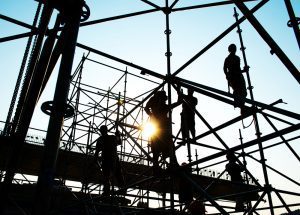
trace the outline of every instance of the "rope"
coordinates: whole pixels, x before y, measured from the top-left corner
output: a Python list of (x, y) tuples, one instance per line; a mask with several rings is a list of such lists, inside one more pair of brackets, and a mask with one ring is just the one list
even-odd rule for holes
[(243, 130), (244, 129), (245, 129), (251, 126), (254, 121), (254, 118), (252, 118), (252, 120), (248, 126), (245, 126), (244, 124), (244, 120), (242, 119)]

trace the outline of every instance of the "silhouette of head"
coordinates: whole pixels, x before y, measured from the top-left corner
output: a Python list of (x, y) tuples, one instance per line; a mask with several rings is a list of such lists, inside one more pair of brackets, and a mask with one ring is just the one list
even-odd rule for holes
[(235, 161), (235, 157), (233, 152), (228, 152), (226, 156), (226, 158), (230, 161)]
[(228, 47), (228, 51), (231, 53), (235, 53), (237, 48), (236, 49), (236, 45), (234, 44), (230, 44)]
[(106, 125), (102, 125), (100, 128), (100, 131), (102, 135), (106, 135), (108, 130)]
[(167, 96), (165, 91), (163, 90), (161, 91), (156, 92), (158, 93), (159, 97), (162, 101), (166, 101), (167, 100)]
[[(185, 170), (188, 172), (192, 172), (192, 168), (191, 167), (187, 167)], [(186, 166), (187, 164), (188, 163), (184, 162), (180, 165), (182, 166)]]
[(186, 164), (188, 163), (184, 162), (180, 165), (183, 166), (188, 165)]
[(188, 95), (193, 95), (194, 91), (194, 90), (189, 88), (188, 91)]

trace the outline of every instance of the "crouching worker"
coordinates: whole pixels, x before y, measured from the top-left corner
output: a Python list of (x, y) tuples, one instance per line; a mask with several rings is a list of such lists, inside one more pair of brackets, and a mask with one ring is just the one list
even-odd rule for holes
[[(116, 135), (108, 135), (108, 131), (107, 126), (103, 125), (100, 128), (100, 130), (101, 136), (97, 139), (95, 157), (98, 161), (98, 157), (100, 160), (102, 164), (101, 166), (104, 178), (103, 195), (108, 195), (111, 190), (110, 188), (111, 182), (111, 178), (114, 177), (118, 180), (117, 181), (119, 187), (123, 187), (124, 185), (124, 180), (117, 152), (117, 145), (121, 145), (121, 141), (120, 136), (118, 131), (117, 130)], [(103, 153), (99, 158), (99, 154), (100, 150)]]

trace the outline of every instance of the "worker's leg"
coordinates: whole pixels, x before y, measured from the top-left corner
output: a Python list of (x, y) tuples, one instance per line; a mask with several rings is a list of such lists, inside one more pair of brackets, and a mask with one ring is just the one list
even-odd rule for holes
[(159, 165), (158, 161), (159, 155), (159, 151), (157, 146), (158, 142), (157, 140), (152, 140), (151, 143), (151, 148), (153, 155), (153, 161), (152, 159), (153, 165), (153, 174), (155, 175), (159, 175)]
[(124, 189), (125, 184), (123, 172), (120, 164), (119, 160), (116, 160), (115, 173), (115, 174), (119, 188), (119, 189), (123, 189), (123, 191), (119, 194), (124, 194), (126, 193), (126, 189)]
[(103, 174), (103, 181), (104, 179), (103, 186), (103, 195), (108, 195), (110, 191), (110, 170), (108, 166), (104, 166), (103, 164), (102, 168)]
[(195, 139), (195, 116), (193, 115), (191, 116), (190, 116), (188, 121), (189, 123), (189, 130), (191, 133), (193, 140)]
[(247, 97), (247, 91), (245, 81), (243, 75), (240, 75), (236, 88), (236, 91), (239, 98), (240, 107), (244, 106), (246, 95)]
[(238, 81), (236, 77), (233, 76), (229, 78), (228, 79), (229, 86), (233, 89), (234, 105), (234, 107), (240, 107), (239, 97), (239, 93), (238, 89), (239, 89)]
[(117, 160), (116, 163), (116, 167), (115, 172), (117, 181), (119, 186), (124, 186), (125, 182), (124, 181), (124, 177), (121, 166), (119, 160)]
[(183, 144), (186, 144), (186, 140), (189, 138), (188, 123), (186, 117), (184, 113), (181, 113), (181, 130), (182, 134)]

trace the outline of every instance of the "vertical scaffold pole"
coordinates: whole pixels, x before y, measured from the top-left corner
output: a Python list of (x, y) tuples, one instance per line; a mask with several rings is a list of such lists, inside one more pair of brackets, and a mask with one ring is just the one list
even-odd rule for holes
[(293, 28), (294, 33), (298, 43), (298, 44), (300, 50), (300, 31), (298, 25), (299, 27), (300, 22), (300, 18), (298, 16), (298, 18), (296, 17), (290, 0), (285, 0), (285, 3), (290, 19), (289, 23), (288, 21), (288, 26)]
[[(240, 24), (237, 24), (237, 32), (238, 34), (241, 47), (240, 50), (241, 48), (244, 64), (244, 68), (249, 68), (247, 61), (246, 54), (245, 49), (246, 51), (246, 46), (245, 48), (242, 36), (242, 31), (240, 27)], [(249, 71), (250, 70), (246, 69), (246, 75), (247, 79), (248, 89), (250, 93), (250, 97), (252, 101), (254, 100), (253, 91), (253, 87), (251, 83), (250, 74), (249, 76)], [(234, 16), (237, 23), (238, 23), (238, 18), (239, 14), (237, 12), (235, 6), (234, 8)]]
[(105, 121), (105, 125), (107, 125), (108, 116), (109, 102), (110, 92), (111, 90), (109, 86), (107, 93), (107, 103), (106, 112)]
[(45, 143), (45, 149), (40, 172), (38, 177), (33, 214), (36, 215), (48, 214), (49, 210), (52, 188), (54, 181), (54, 176), (60, 142), (62, 128), (65, 112), (70, 84), (70, 80), (76, 45), (77, 38), (78, 34), (82, 8), (84, 1), (79, 0), (74, 2), (72, 8), (72, 12), (66, 17), (64, 29), (63, 28), (65, 42), (62, 51), (62, 56), (55, 90), (52, 110), (50, 117)]
[[(28, 39), (24, 54), (21, 65), (18, 77), (16, 83), (15, 87), (11, 101), (4, 128), (3, 132), (5, 136), (10, 134), (11, 124), (11, 120), (12, 116), (15, 106), (15, 102), (16, 102), (19, 91), (19, 87), (20, 87), (24, 72), (29, 53), (32, 43), (33, 36), (30, 36)], [(42, 3), (39, 3), (37, 7), (37, 8), (33, 23), (32, 24), (33, 27), (36, 27), (40, 13), (42, 7)]]
[[(248, 67), (245, 51), (245, 49), (242, 37), (242, 31), (239, 24), (237, 25), (239, 38), (241, 46), (241, 50), (243, 55), (244, 65), (245, 67), (249, 68), (249, 65)], [(290, 17), (291, 21), (293, 26), (297, 24), (297, 23), (294, 13), (293, 15), (293, 10), (289, 0), (285, 0)], [(250, 71), (246, 70), (248, 85), (249, 86), (248, 88), (250, 93), (250, 97), (252, 101), (254, 101), (253, 90), (252, 92), (253, 86), (252, 88), (249, 72)], [(238, 14), (236, 10), (236, 8), (234, 8), (234, 15), (237, 22), (238, 20)], [(255, 121), (257, 124), (256, 129), (259, 129), (258, 126), (257, 117), (255, 113), (254, 116)], [(299, 44), (300, 46), (300, 40), (298, 40), (297, 35), (298, 32), (298, 37), (299, 35), (299, 29), (297, 33), (296, 31), (295, 33)], [(267, 192), (268, 196), (268, 198), (270, 194), (268, 193), (272, 191)], [(260, 133), (259, 130), (255, 131), (258, 133)], [(283, 204), (287, 207), (285, 203), (283, 201)], [(240, 138), (241, 136), (241, 131), (240, 133)], [(247, 177), (247, 181), (248, 183), (248, 179)], [(270, 186), (268, 185), (267, 185), (268, 187)], [(279, 193), (278, 195), (280, 195)], [(243, 153), (244, 155), (244, 152)]]
[[(12, 182), (14, 178), (16, 170), (17, 170), (22, 152), (23, 147), (29, 125), (19, 126), (21, 114), (24, 107), (24, 105), (33, 75), (35, 67), (38, 63), (38, 61), (49, 22), (51, 18), (53, 9), (46, 4), (43, 8), (38, 30), (38, 35), (35, 42), (35, 46), (32, 51), (26, 74), (24, 78), (23, 84), (18, 101), (12, 125), (9, 129), (13, 137), (12, 145), (10, 150), (9, 155), (5, 168), (5, 173), (4, 180), (1, 187), (0, 192), (0, 214), (5, 213), (6, 208), (8, 199), (8, 194), (10, 190)], [(21, 129), (19, 132), (16, 128)], [(32, 117), (32, 115), (26, 117)]]
[[(170, 49), (170, 36), (171, 32), (170, 27), (170, 23), (169, 16), (171, 12), (171, 8), (169, 6), (169, 1), (167, 0), (165, 2), (165, 6), (164, 11), (166, 18), (166, 29), (164, 33), (166, 34), (166, 45), (167, 51), (165, 54), (165, 55), (167, 58), (167, 76), (168, 78), (171, 77), (171, 54), (172, 56)], [(173, 215), (174, 207), (174, 189), (173, 191), (174, 180), (172, 180), (171, 186), (170, 199), (170, 204), (172, 213)], [(168, 80), (167, 83), (167, 87), (168, 91), (167, 96), (168, 94), (168, 105), (170, 106), (172, 102), (171, 95), (172, 97), (171, 90), (171, 85), (170, 81), (172, 80)], [(173, 153), (174, 149), (173, 142), (171, 145), (171, 149), (172, 151), (170, 157), (170, 165), (172, 169), (175, 163), (175, 153)], [(169, 112), (169, 116), (170, 130), (172, 133), (172, 111), (170, 108)]]
[(73, 122), (71, 126), (71, 133), (69, 143), (69, 149), (70, 151), (73, 147), (75, 143), (75, 137), (77, 125), (77, 115), (79, 112), (79, 105), (81, 89), (81, 85), (82, 75), (83, 65), (86, 58), (83, 55), (81, 62), (81, 64), (79, 70), (77, 79), (75, 84), (74, 85), (75, 88), (78, 83), (78, 85), (77, 89), (75, 93), (76, 93), (75, 103), (74, 112)]
[(252, 12), (248, 9), (244, 3), (238, 0), (232, 0), (239, 9), (242, 12), (249, 22), (256, 30), (260, 35), (263, 40), (268, 44), (271, 49), (271, 53), (273, 54), (273, 53), (277, 55), (277, 56), (289, 71), (297, 81), (300, 85), (300, 73), (298, 69), (297, 68), (283, 51), (277, 44), (264, 28), (260, 23), (255, 17)]
[[(247, 164), (245, 155), (245, 151), (243, 147), (242, 150), (243, 164), (246, 169)], [(242, 134), (240, 128), (239, 131), (239, 137), (241, 145), (243, 145), (243, 139)], [(249, 185), (249, 180), (247, 172), (245, 172), (245, 176), (247, 185)], [(248, 208), (252, 208), (252, 205), (250, 200), (248, 203), (247, 201), (247, 204)], [(249, 213), (249, 215), (252, 215), (252, 213)]]
[[(268, 176), (267, 169), (265, 161), (266, 161), (261, 141), (258, 141), (258, 144), (261, 160), (264, 178), (265, 180), (265, 187), (268, 198), (269, 205), (270, 207), (270, 211), (271, 215), (274, 215), (273, 203), (271, 193), (271, 185), (270, 185)], [(239, 24), (237, 25), (239, 37), (241, 45), (241, 49), (243, 54), (243, 58), (245, 67), (249, 67), (248, 66), (246, 58), (245, 49), (242, 37), (241, 30)], [(261, 138), (261, 134), (258, 121), (257, 115), (254, 111), (253, 115), (255, 128), (256, 134), (258, 140)], [(249, 88), (251, 98), (252, 102), (254, 99), (249, 73), (247, 72), (246, 71)], [(234, 9), (236, 21), (238, 20), (238, 15), (235, 8)], [(241, 10), (241, 4), (236, 3), (237, 6), (240, 6), (239, 9)], [(243, 4), (242, 9), (243, 9), (247, 8)], [(248, 18), (247, 16), (249, 15), (248, 13), (246, 17)]]
[[(122, 116), (126, 115), (125, 114), (125, 110), (126, 110), (125, 108), (127, 96), (127, 79), (128, 73), (127, 68), (126, 66), (124, 81), (124, 91), (122, 106), (123, 107)], [(123, 156), (121, 156), (121, 161), (122, 160), (126, 158), (124, 158), (125, 154), (125, 141), (123, 141), (121, 145), (121, 155), (123, 154)], [(127, 118), (125, 118), (125, 123), (127, 122)], [(122, 134), (123, 136), (124, 132), (122, 129)]]

